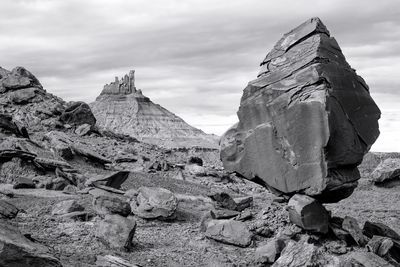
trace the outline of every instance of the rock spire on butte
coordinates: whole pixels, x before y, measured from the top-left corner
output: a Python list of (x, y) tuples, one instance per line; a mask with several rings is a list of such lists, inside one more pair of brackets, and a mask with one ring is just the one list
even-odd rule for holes
[(105, 85), (101, 93), (96, 99), (96, 101), (90, 104), (92, 110), (97, 120), (97, 125), (102, 128), (114, 131), (115, 132), (132, 136), (142, 141), (167, 147), (197, 147), (217, 148), (216, 140), (214, 136), (206, 134), (200, 130), (193, 127), (188, 124), (179, 117), (159, 105), (155, 104), (147, 97), (143, 95), (141, 90), (136, 88), (135, 81), (135, 71), (131, 70), (129, 74), (125, 75), (120, 80), (117, 76), (114, 82)]
[(226, 133), (222, 140), (221, 157), (227, 170), (235, 171), (249, 179), (253, 179), (281, 193), (291, 195), (298, 192), (313, 196), (323, 202), (335, 202), (348, 196), (352, 193), (360, 176), (357, 167), (379, 135), (378, 121), (381, 112), (369, 94), (369, 88), (363, 79), (348, 64), (338, 44), (318, 17), (312, 18), (286, 34), (280, 39), (262, 62), (260, 71), (257, 78), (249, 83), (244, 90), (238, 112), (239, 122)]

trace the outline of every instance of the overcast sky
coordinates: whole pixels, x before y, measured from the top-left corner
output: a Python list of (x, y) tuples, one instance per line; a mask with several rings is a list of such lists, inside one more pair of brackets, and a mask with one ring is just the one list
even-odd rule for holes
[(154, 0), (150, 1), (112, 0), (0, 0), (0, 66), (9, 69), (22, 65), (35, 74), (47, 90), (67, 100), (82, 100), (91, 103), (102, 89), (103, 85), (113, 80), (115, 76), (122, 76), (131, 69), (136, 69), (136, 85), (156, 103), (160, 104), (181, 117), (191, 124), (209, 133), (221, 134), (237, 120), (236, 114), (242, 92), (248, 81), (255, 78), (261, 61), (276, 42), (284, 33), (311, 17), (319, 16), (340, 45), (349, 63), (369, 84), (372, 96), (383, 112), (380, 122), (381, 136), (373, 147), (372, 151), (400, 151), (400, 28), (400, 1), (332, 0), (316, 1), (216, 0)]

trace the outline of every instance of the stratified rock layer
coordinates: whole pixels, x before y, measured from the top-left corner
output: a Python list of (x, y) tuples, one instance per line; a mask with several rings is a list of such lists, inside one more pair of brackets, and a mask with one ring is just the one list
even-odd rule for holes
[(336, 41), (318, 18), (312, 18), (286, 34), (277, 43), (261, 64), (261, 70), (257, 79), (250, 82), (244, 91), (238, 113), (239, 123), (231, 128), (221, 140), (221, 158), (227, 170), (235, 171), (246, 177), (282, 193), (291, 194), (299, 192), (314, 196), (323, 202), (335, 202), (350, 195), (356, 186), (360, 176), (357, 167), (379, 135), (378, 122), (380, 111), (369, 94), (369, 88), (361, 77), (349, 66)]
[(167, 147), (189, 147), (194, 146), (216, 148), (217, 145), (214, 137), (206, 134), (200, 130), (193, 127), (188, 124), (182, 119), (161, 106), (153, 103), (149, 98), (143, 95), (140, 89), (137, 90), (134, 83), (134, 73), (132, 70), (129, 75), (125, 75), (121, 82), (117, 77), (113, 83), (105, 85), (102, 92), (90, 106), (97, 120), (97, 125), (101, 127), (117, 133), (125, 134), (136, 138), (142, 141)]

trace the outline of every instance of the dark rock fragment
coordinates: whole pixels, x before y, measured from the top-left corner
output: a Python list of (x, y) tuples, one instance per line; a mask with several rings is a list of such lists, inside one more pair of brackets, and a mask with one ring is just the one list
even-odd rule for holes
[(372, 238), (374, 235), (387, 237), (400, 241), (400, 236), (399, 234), (389, 227), (381, 223), (377, 222), (366, 221), (363, 228), (363, 234), (367, 236), (368, 237)]
[(290, 199), (288, 204), (289, 218), (291, 222), (297, 225), (306, 230), (314, 231), (324, 233), (328, 233), (329, 218), (330, 218), (329, 214), (323, 205), (322, 205), (316, 200), (308, 196), (304, 195), (296, 194)]
[(350, 234), (354, 240), (359, 246), (363, 247), (367, 244), (368, 240), (368, 238), (367, 237), (363, 235), (363, 233), (358, 224), (357, 220), (349, 216), (346, 216), (343, 221), (342, 226), (342, 228)]
[(96, 119), (93, 114), (88, 104), (87, 104), (83, 102), (74, 102), (69, 105), (60, 116), (60, 119), (63, 123), (78, 126), (84, 124), (88, 124), (92, 126), (94, 126), (96, 122)]

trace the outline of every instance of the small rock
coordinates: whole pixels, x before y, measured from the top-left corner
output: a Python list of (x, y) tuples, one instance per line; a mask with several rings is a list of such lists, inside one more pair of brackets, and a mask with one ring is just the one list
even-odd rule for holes
[(151, 219), (173, 219), (178, 205), (178, 201), (176, 197), (172, 192), (168, 190), (163, 188), (151, 187), (142, 187), (138, 189), (138, 194), (136, 200), (132, 200), (130, 204), (134, 214), (142, 218)]
[(59, 260), (50, 255), (50, 249), (46, 247), (38, 242), (33, 242), (27, 238), (15, 227), (4, 222), (0, 222), (0, 266), (30, 267), (63, 267)]
[(400, 242), (400, 236), (399, 234), (389, 227), (383, 224), (378, 222), (374, 222), (366, 221), (363, 228), (363, 234), (370, 238), (375, 235), (387, 237), (391, 238), (395, 240), (399, 240)]
[(300, 242), (290, 241), (283, 250), (280, 256), (277, 260), (272, 266), (275, 267), (297, 267), (310, 266), (339, 266), (339, 260), (333, 256), (325, 255), (318, 251), (317, 247), (311, 244), (304, 242)]
[(274, 263), (278, 257), (279, 257), (281, 252), (284, 248), (286, 244), (282, 240), (276, 239), (272, 239), (265, 244), (258, 247), (257, 248), (255, 252), (255, 259), (256, 263), (266, 264), (267, 263)]
[(85, 123), (86, 124), (82, 124), (76, 128), (75, 133), (80, 136), (82, 136), (86, 135), (91, 131), (91, 127), (93, 127), (89, 124)]
[(295, 194), (290, 200), (288, 204), (289, 218), (291, 222), (297, 225), (306, 230), (308, 230), (323, 233), (327, 233), (329, 224), (329, 214), (327, 210), (316, 200), (306, 195)]
[(201, 158), (192, 156), (192, 157), (189, 158), (188, 163), (189, 164), (195, 164), (199, 166), (203, 166), (203, 160)]
[(78, 188), (76, 186), (72, 185), (68, 185), (63, 189), (63, 193), (70, 194), (77, 194)]
[(398, 158), (387, 158), (379, 164), (371, 174), (371, 176), (376, 186), (390, 187), (393, 187), (397, 185), (400, 185), (400, 159)]
[(236, 206), (235, 210), (239, 211), (243, 211), (243, 210), (252, 206), (253, 202), (253, 197), (251, 196), (246, 196), (244, 197), (238, 197), (233, 199), (236, 204)]
[(125, 201), (118, 197), (109, 195), (99, 195), (99, 196), (93, 198), (93, 206), (97, 214), (101, 215), (112, 214), (118, 214), (122, 216), (127, 217), (131, 212), (131, 208), (128, 202)]
[(12, 204), (7, 201), (0, 199), (0, 218), (5, 219), (12, 219), (16, 217), (19, 211), (19, 209), (17, 208)]
[(213, 220), (213, 218), (211, 214), (211, 211), (206, 211), (202, 216), (200, 220), (200, 230), (201, 232), (205, 232), (207, 230), (208, 224), (209, 222)]
[(372, 267), (393, 267), (393, 265), (389, 263), (380, 257), (370, 252), (353, 252), (347, 257), (349, 258), (346, 262), (347, 265), (343, 265), (346, 266), (353, 266)]
[(118, 215), (109, 215), (109, 214), (105, 216), (105, 219), (99, 222), (95, 234), (97, 238), (98, 238), (107, 244), (112, 248), (123, 249), (129, 252), (133, 247), (133, 239), (136, 229), (136, 221), (131, 217), (125, 217)]
[(36, 186), (32, 179), (23, 177), (17, 177), (14, 183), (13, 188), (14, 189), (32, 189), (36, 188)]
[(366, 236), (363, 235), (362, 231), (359, 226), (357, 220), (349, 216), (346, 216), (343, 221), (342, 226), (343, 230), (347, 231), (352, 237), (357, 244), (362, 247), (363, 247), (367, 244), (368, 240)]
[(60, 202), (55, 205), (52, 211), (52, 215), (62, 215), (67, 214), (73, 212), (79, 211), (83, 211), (84, 209), (84, 207), (79, 204), (76, 200), (67, 200)]
[(234, 245), (242, 247), (246, 247), (250, 245), (252, 237), (252, 235), (245, 223), (233, 220), (211, 220), (208, 224), (207, 231), (206, 229), (205, 235), (209, 238), (225, 243)]
[(195, 175), (196, 176), (207, 176), (207, 171), (205, 167), (197, 165), (198, 164), (190, 164), (185, 166), (185, 170), (191, 174)]
[(242, 211), (239, 215), (235, 217), (235, 220), (240, 221), (245, 221), (251, 219), (253, 216), (252, 212), (248, 210), (244, 211)]

